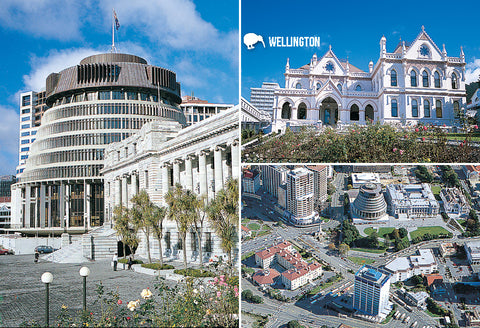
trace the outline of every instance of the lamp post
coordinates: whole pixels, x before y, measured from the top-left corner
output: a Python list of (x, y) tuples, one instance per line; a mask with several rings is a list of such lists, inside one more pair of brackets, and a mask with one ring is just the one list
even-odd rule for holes
[(46, 293), (45, 312), (45, 319), (46, 325), (48, 328), (49, 324), (49, 285), (53, 280), (53, 275), (49, 272), (45, 272), (41, 277), (41, 281), (45, 284), (46, 288)]
[(89, 276), (90, 272), (90, 271), (88, 267), (82, 267), (79, 272), (80, 276), (84, 277), (83, 278), (83, 311), (86, 312), (86, 278)]

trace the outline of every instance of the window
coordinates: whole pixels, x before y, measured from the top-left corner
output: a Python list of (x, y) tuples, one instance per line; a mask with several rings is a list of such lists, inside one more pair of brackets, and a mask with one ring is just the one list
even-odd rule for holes
[(22, 138), (24, 136), (29, 136), (30, 134), (30, 132), (22, 132), (21, 134)]
[(30, 109), (24, 109), (23, 111), (22, 109), (22, 114), (25, 114), (30, 113)]
[(283, 104), (282, 109), (281, 118), (284, 119), (290, 119), (291, 115), (291, 107), (290, 103), (287, 102)]
[(362, 87), (359, 85), (357, 85), (355, 89), (357, 91), (362, 91)]
[(424, 117), (430, 117), (430, 104), (429, 100), (426, 100), (425, 98), (424, 103)]
[(307, 109), (305, 103), (302, 102), (298, 107), (297, 115), (297, 119), (306, 119), (307, 113)]
[(458, 84), (457, 75), (454, 73), (452, 73), (452, 89), (458, 89)]
[(24, 124), (20, 127), (23, 129), (30, 128), (30, 124)]
[(147, 101), (149, 97), (148, 98), (148, 94), (144, 93), (140, 93), (140, 97), (142, 101)]
[(359, 107), (355, 104), (353, 104), (350, 109), (350, 120), (353, 121), (358, 121), (359, 119)]
[(99, 100), (110, 100), (110, 91), (99, 91)]
[(410, 74), (411, 76), (411, 86), (413, 87), (417, 87), (417, 78), (416, 71), (412, 70)]
[(136, 92), (127, 92), (127, 99), (130, 100), (138, 100), (138, 93)]
[(435, 88), (439, 88), (441, 87), (440, 76), (438, 72), (435, 72), (434, 75), (434, 82)]
[(21, 152), (28, 151), (29, 151), (29, 147), (23, 147), (22, 149), (21, 147)]
[(30, 143), (30, 140), (28, 139), (23, 139), (25, 140), (21, 140), (21, 144), (26, 144)]
[(123, 91), (113, 91), (112, 94), (112, 99), (119, 99), (121, 100), (125, 98), (125, 95)]
[(29, 106), (31, 103), (31, 96), (29, 95), (25, 96), (22, 99), (22, 106)]
[(442, 118), (442, 102), (439, 100), (437, 100), (436, 103), (436, 117), (438, 118)]
[(412, 117), (418, 117), (418, 104), (417, 100), (412, 100)]
[(391, 102), (391, 116), (394, 117), (398, 117), (398, 113), (397, 100), (395, 99), (394, 98)]
[(297, 83), (296, 85), (296, 89), (301, 89), (302, 87), (301, 83)]
[(453, 106), (455, 117), (458, 117), (459, 113), (459, 103), (458, 101), (454, 101), (453, 104)]
[(391, 86), (397, 86), (397, 72), (394, 70), (392, 70), (391, 73)]
[(316, 86), (316, 90), (319, 90), (321, 87), (321, 83), (319, 82), (317, 82)]
[(21, 120), (23, 122), (28, 121), (32, 118), (28, 116), (29, 117), (22, 117)]
[(37, 133), (37, 131), (33, 131), (32, 130), (31, 135), (36, 135)]
[(24, 160), (28, 159), (28, 155), (21, 155), (21, 160)]
[(337, 87), (341, 93), (342, 91), (342, 86), (340, 83), (337, 85)]
[(422, 76), (423, 83), (423, 87), (429, 87), (429, 79), (427, 71), (423, 71)]
[(37, 139), (31, 139), (31, 143), (32, 143)]

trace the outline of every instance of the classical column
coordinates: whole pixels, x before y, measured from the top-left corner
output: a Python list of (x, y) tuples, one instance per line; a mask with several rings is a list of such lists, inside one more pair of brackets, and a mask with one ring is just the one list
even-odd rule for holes
[(186, 181), (185, 183), (186, 189), (193, 191), (193, 184), (192, 165), (192, 159), (190, 155), (188, 155), (185, 160), (185, 175)]
[(62, 227), (62, 228), (66, 227), (65, 216), (66, 211), (65, 210), (65, 184), (63, 183), (61, 183), (59, 187), (59, 209), (60, 209), (59, 213), (60, 227)]
[(25, 226), (26, 228), (30, 228), (30, 213), (31, 191), (31, 187), (30, 185), (26, 185), (25, 190), (25, 210), (24, 214), (25, 220)]
[(173, 170), (174, 186), (178, 183), (180, 183), (180, 160), (175, 160), (173, 166)]
[(115, 205), (121, 205), (122, 203), (122, 191), (120, 177), (116, 177), (115, 180)]
[(128, 207), (128, 188), (127, 181), (128, 177), (127, 175), (123, 175), (122, 178), (122, 204), (126, 207)]
[(91, 198), (92, 200), (91, 193), (91, 184), (85, 181), (84, 187), (84, 191), (85, 207), (84, 206), (85, 210), (84, 220), (85, 218), (84, 226), (86, 226), (88, 230), (89, 229), (91, 228)]
[(51, 185), (47, 186), (47, 187), (49, 191), (48, 194), (48, 212), (47, 221), (48, 219), (47, 225), (48, 227), (52, 227), (53, 226), (52, 221), (52, 216), (51, 218), (52, 210), (52, 185)]
[(46, 208), (45, 204), (46, 202), (46, 185), (42, 183), (40, 186), (40, 227), (43, 228), (45, 227), (46, 211), (45, 212)]
[(169, 190), (170, 185), (169, 182), (169, 170), (168, 163), (164, 163), (161, 167), (162, 177), (162, 193), (164, 197), (166, 197), (165, 196)]
[(208, 193), (207, 174), (206, 169), (207, 171), (206, 164), (206, 157), (207, 155), (205, 151), (200, 151), (199, 156), (198, 154), (199, 160), (199, 171), (200, 191), (200, 195), (207, 195)]
[(131, 177), (131, 193), (132, 197), (136, 195), (137, 193), (138, 186), (137, 179), (137, 172), (132, 172)]
[(70, 221), (69, 223), (70, 215), (70, 204), (71, 186), (67, 184), (65, 186), (65, 218), (66, 228), (68, 229), (70, 226)]
[(217, 194), (222, 188), (223, 190), (223, 178), (222, 157), (222, 153), (223, 149), (221, 147), (217, 146), (214, 151), (214, 169), (215, 189), (215, 194)]
[(236, 139), (232, 144), (231, 146), (232, 162), (232, 177), (235, 179), (239, 179), (239, 161), (240, 163), (239, 156), (239, 143)]

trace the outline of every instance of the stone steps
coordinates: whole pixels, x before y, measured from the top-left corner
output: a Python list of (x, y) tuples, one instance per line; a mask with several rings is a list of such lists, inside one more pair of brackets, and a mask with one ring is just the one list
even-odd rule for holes
[(56, 251), (52, 253), (41, 256), (40, 259), (56, 263), (79, 263), (88, 262), (88, 259), (83, 256), (82, 245), (80, 241), (76, 241), (71, 244), (67, 245)]

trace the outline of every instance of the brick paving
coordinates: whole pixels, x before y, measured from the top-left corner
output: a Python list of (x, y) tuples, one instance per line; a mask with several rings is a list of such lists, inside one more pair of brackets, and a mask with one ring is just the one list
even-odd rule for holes
[[(87, 308), (95, 312), (92, 304), (97, 296), (95, 291), (97, 283), (102, 282), (106, 291), (118, 289), (119, 294), (121, 299), (127, 301), (139, 299), (142, 289), (149, 287), (153, 289), (156, 277), (129, 271), (121, 270), (114, 272), (110, 265), (110, 260), (77, 264), (63, 264), (47, 262), (40, 262), (36, 264), (33, 261), (33, 255), (19, 255), (11, 256), (1, 255), (0, 260), (0, 327), (11, 327), (20, 326), (22, 322), (35, 320), (44, 326), (45, 314), (45, 287), (41, 280), (41, 275), (47, 271), (53, 273), (53, 281), (50, 285), (50, 324), (53, 326), (55, 320), (60, 311), (62, 304), (67, 305), (70, 311), (75, 312), (82, 309), (83, 299), (82, 277), (78, 273), (82, 266), (88, 266), (91, 272), (87, 280)], [(171, 286), (176, 283), (167, 281)]]

